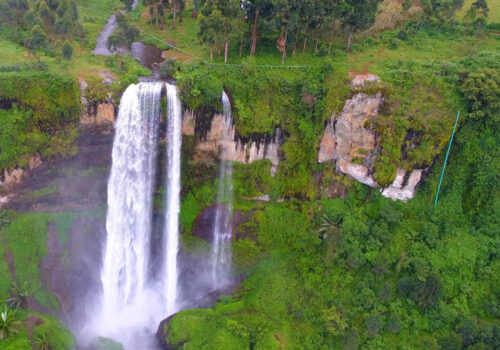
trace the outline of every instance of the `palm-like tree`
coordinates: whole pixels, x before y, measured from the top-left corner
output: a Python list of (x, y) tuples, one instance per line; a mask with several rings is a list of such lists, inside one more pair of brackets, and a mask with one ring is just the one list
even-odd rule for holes
[(318, 229), (320, 238), (324, 241), (328, 238), (329, 235), (335, 236), (339, 234), (340, 234), (340, 229), (339, 227), (342, 221), (342, 217), (334, 217), (330, 216), (327, 214), (323, 214), (323, 216), (321, 216), (321, 222), (319, 230)]
[(7, 299), (7, 303), (9, 307), (16, 309), (26, 309), (28, 299), (31, 294), (26, 281), (20, 285), (17, 281), (14, 281), (11, 288), (11, 297)]
[(17, 328), (20, 324), (16, 311), (8, 308), (9, 307), (5, 306), (0, 310), (0, 340), (6, 340), (10, 335), (19, 333)]
[(34, 337), (34, 344), (36, 345), (36, 349), (39, 350), (52, 350), (53, 348), (51, 344), (50, 340), (47, 335), (47, 333), (42, 333), (40, 334), (39, 334)]

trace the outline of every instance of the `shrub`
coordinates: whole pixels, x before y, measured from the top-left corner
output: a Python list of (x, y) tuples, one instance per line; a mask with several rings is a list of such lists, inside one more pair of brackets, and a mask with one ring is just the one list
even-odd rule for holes
[(458, 350), (462, 349), (463, 346), (462, 339), (459, 335), (454, 332), (451, 332), (439, 338), (438, 343), (442, 348), (442, 350)]
[(73, 54), (73, 48), (69, 42), (67, 41), (65, 41), (62, 48), (62, 54), (65, 59), (69, 60), (72, 58)]
[(383, 328), (383, 321), (379, 315), (377, 314), (372, 314), (367, 317), (365, 321), (365, 325), (368, 336), (373, 337), (377, 336), (377, 335)]
[(399, 315), (394, 313), (388, 317), (386, 327), (387, 331), (388, 331), (394, 334), (398, 334), (400, 332), (401, 326), (401, 319)]
[(479, 72), (470, 74), (462, 86), (462, 92), (466, 99), (470, 118), (494, 122), (500, 121), (500, 74), (495, 70), (484, 70)]
[(176, 64), (175, 60), (170, 58), (163, 63), (160, 70), (160, 77), (163, 79), (165, 79), (173, 77), (176, 68)]
[(468, 346), (475, 343), (479, 337), (479, 330), (478, 325), (476, 319), (472, 318), (467, 318), (462, 320), (456, 328), (456, 332), (461, 335), (464, 346)]

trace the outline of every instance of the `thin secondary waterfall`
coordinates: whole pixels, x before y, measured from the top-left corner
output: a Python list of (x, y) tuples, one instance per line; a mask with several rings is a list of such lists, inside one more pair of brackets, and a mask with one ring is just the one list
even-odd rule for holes
[(166, 201), (166, 219), (164, 241), (164, 250), (165, 254), (164, 267), (164, 285), (166, 305), (166, 316), (170, 315), (178, 311), (178, 295), (177, 297), (178, 273), (177, 258), (179, 247), (179, 223), (180, 201), (181, 175), (181, 155), (182, 133), (182, 110), (177, 85), (167, 84), (167, 102), (168, 106), (167, 123), (167, 168)]
[(162, 88), (162, 83), (147, 82), (129, 86), (122, 97), (116, 124), (112, 155), (112, 166), (108, 186), (108, 208), (106, 222), (107, 238), (101, 277), (103, 289), (102, 310), (102, 322), (109, 327), (124, 323), (123, 315), (126, 310), (140, 304), (147, 288), (148, 276), (148, 264), (150, 260), (150, 248), (152, 209), (152, 196), (157, 152), (160, 112), (160, 103)]
[[(216, 215), (213, 230), (212, 261), (212, 286), (214, 290), (225, 286), (228, 282), (231, 264), (231, 248), (230, 244), (232, 233), (233, 188), (232, 177), (232, 172), (233, 166), (231, 161), (227, 159), (226, 153), (227, 151), (226, 147), (222, 147), (220, 156), (221, 160), (220, 165), (218, 196)], [(229, 99), (225, 92), (223, 92), (222, 99), (225, 135), (228, 141), (232, 141), (233, 133), (233, 122), (231, 112), (231, 107)]]

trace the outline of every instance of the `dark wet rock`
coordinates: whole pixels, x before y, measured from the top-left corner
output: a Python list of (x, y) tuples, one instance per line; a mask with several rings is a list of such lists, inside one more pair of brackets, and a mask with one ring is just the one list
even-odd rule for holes
[[(192, 228), (192, 235), (196, 237), (200, 238), (208, 242), (213, 242), (213, 229), (214, 229), (217, 212), (220, 209), (223, 216), (231, 215), (230, 214), (227, 208), (224, 204), (215, 204), (202, 210), (196, 219), (194, 224)], [(234, 227), (233, 230), (234, 233)]]
[[(102, 126), (104, 127), (86, 127), (82, 129), (76, 143), (79, 150), (76, 155), (68, 158), (45, 162), (32, 171), (22, 182), (12, 187), (8, 193), (9, 201), (5, 206), (6, 209), (12, 209), (22, 212), (54, 212), (72, 210), (81, 210), (95, 207), (106, 202), (107, 181), (111, 160), (111, 153), (113, 138), (112, 127)], [(48, 190), (46, 194), (39, 196), (40, 190)]]
[(162, 321), (161, 322), (156, 333), (156, 337), (161, 348), (167, 350), (173, 350), (174, 348), (175, 347), (169, 345), (166, 341), (168, 337), (169, 332), (170, 328), (170, 323), (173, 318), (176, 314), (170, 316)]

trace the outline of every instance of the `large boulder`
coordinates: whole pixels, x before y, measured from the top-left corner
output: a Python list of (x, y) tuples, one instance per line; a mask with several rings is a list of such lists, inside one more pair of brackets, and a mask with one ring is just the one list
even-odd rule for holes
[[(378, 156), (380, 149), (376, 133), (367, 126), (370, 120), (376, 118), (384, 100), (381, 92), (366, 93), (362, 92), (367, 82), (378, 83), (380, 79), (376, 76), (368, 74), (354, 76), (351, 85), (353, 96), (347, 100), (341, 112), (337, 116), (334, 112), (327, 122), (321, 141), (318, 156), (318, 163), (333, 162), (336, 166), (336, 170), (364, 184), (374, 188), (379, 184), (374, 180), (373, 175), (374, 162)], [(413, 198), (416, 188), (423, 177), (423, 170), (418, 169), (408, 172), (403, 169), (398, 169), (396, 178), (390, 186), (381, 190), (382, 195), (391, 199), (406, 201)]]
[(156, 338), (158, 342), (161, 349), (168, 350), (172, 350), (175, 348), (171, 346), (166, 341), (168, 337), (170, 327), (170, 323), (173, 318), (176, 315), (174, 314), (163, 320), (161, 322), (156, 333)]

